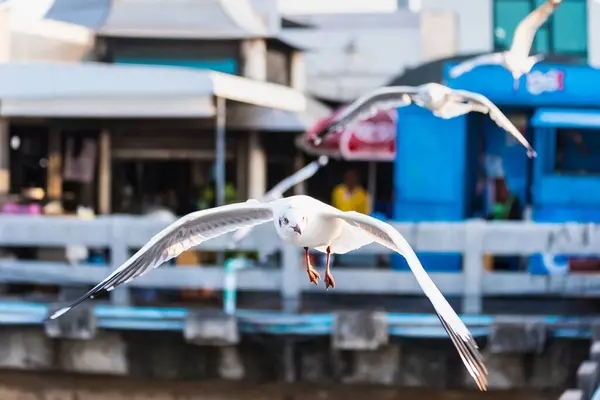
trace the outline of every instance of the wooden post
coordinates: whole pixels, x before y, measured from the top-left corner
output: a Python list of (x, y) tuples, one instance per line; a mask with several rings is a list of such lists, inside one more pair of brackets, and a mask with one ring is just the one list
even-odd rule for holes
[(7, 119), (0, 118), (0, 199), (1, 199), (7, 196), (10, 190), (10, 164), (9, 160), (10, 152), (10, 138), (9, 125)]
[(99, 168), (98, 191), (98, 206), (99, 214), (107, 215), (111, 213), (112, 193), (112, 169), (111, 146), (111, 133), (107, 130), (101, 130), (99, 137)]
[[(294, 171), (297, 172), (305, 166), (305, 159), (304, 155), (301, 151), (297, 151), (294, 160)], [(293, 195), (305, 195), (307, 192), (307, 186), (306, 181), (304, 181), (294, 186), (293, 191)]]
[(62, 165), (63, 161), (61, 144), (62, 134), (60, 130), (56, 128), (51, 128), (48, 134), (48, 157), (47, 180), (47, 196), (52, 199), (60, 200), (62, 197), (62, 188), (63, 184), (62, 175)]
[(236, 190), (238, 198), (238, 201), (245, 201), (248, 197), (248, 174), (247, 170), (248, 166), (248, 141), (246, 136), (239, 135), (236, 139)]

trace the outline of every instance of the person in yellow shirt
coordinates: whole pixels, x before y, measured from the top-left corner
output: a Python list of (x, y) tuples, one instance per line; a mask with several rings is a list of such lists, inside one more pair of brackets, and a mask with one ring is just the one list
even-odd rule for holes
[(371, 206), (369, 196), (365, 189), (358, 183), (358, 178), (355, 171), (349, 169), (344, 176), (344, 183), (338, 185), (333, 189), (332, 196), (332, 205), (342, 211), (355, 211), (365, 214), (369, 214), (371, 211)]

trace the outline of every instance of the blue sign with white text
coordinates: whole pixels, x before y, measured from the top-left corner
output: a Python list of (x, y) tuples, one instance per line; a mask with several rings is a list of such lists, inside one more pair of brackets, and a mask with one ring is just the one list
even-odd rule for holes
[(522, 76), (517, 90), (513, 90), (513, 78), (510, 72), (500, 65), (492, 65), (480, 66), (455, 78), (451, 78), (448, 73), (451, 68), (458, 64), (454, 62), (444, 64), (444, 82), (448, 87), (471, 91), (483, 94), (498, 105), (536, 107), (545, 106), (600, 107), (600, 97), (598, 93), (598, 86), (592, 82), (600, 82), (600, 70), (589, 66), (554, 64), (541, 62), (535, 65), (530, 73)]

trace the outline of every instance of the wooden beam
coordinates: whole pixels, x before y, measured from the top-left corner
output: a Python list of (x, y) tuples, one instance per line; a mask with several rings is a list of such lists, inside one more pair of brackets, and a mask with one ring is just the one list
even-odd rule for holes
[(63, 185), (62, 172), (63, 159), (62, 154), (62, 134), (60, 130), (56, 128), (51, 128), (48, 133), (48, 157), (47, 180), (47, 185), (46, 189), (48, 198), (60, 200), (62, 197), (62, 189)]
[(111, 145), (111, 133), (107, 130), (102, 130), (99, 135), (99, 164), (98, 195), (98, 206), (99, 214), (110, 214), (112, 210), (112, 168)]

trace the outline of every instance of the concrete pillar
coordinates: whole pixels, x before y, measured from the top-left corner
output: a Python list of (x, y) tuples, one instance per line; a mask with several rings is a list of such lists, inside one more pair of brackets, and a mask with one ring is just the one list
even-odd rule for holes
[(306, 66), (304, 54), (300, 51), (294, 51), (290, 54), (289, 65), (289, 74), (290, 80), (289, 84), (291, 88), (301, 92), (306, 92), (306, 84), (307, 80), (306, 75)]
[(248, 177), (247, 181), (248, 185), (248, 198), (260, 199), (266, 193), (266, 174), (267, 162), (266, 153), (260, 139), (260, 133), (255, 131), (248, 132)]
[[(248, 197), (259, 199), (266, 191), (266, 171), (267, 163), (265, 151), (260, 140), (260, 133), (252, 130), (248, 133), (247, 160), (247, 181)], [(241, 45), (242, 73), (243, 76), (254, 80), (265, 81), (267, 77), (267, 50), (266, 41), (262, 39), (249, 39), (243, 41)]]
[(8, 62), (10, 59), (11, 48), (10, 45), (10, 34), (9, 7), (7, 4), (0, 4), (0, 62)]
[(95, 374), (126, 375), (129, 371), (129, 365), (127, 357), (127, 348), (126, 343), (118, 333), (106, 332), (91, 340), (61, 340), (57, 357), (59, 368), (65, 371)]
[(53, 368), (54, 352), (53, 340), (47, 337), (42, 329), (32, 328), (16, 328), (4, 327), (0, 332), (0, 368), (7, 369), (30, 370), (47, 370)]
[(600, 67), (600, 2), (593, 0), (587, 0), (588, 11), (587, 15), (588, 21), (587, 20), (588, 34), (588, 63), (596, 68)]
[(267, 47), (265, 39), (248, 39), (241, 42), (241, 52), (240, 56), (242, 63), (242, 69), (241, 74), (245, 77), (252, 79), (263, 81), (267, 80)]
[(10, 187), (10, 166), (9, 161), (10, 147), (10, 139), (9, 124), (6, 119), (0, 118), (0, 198), (4, 197), (9, 193)]
[(112, 186), (112, 170), (111, 147), (111, 133), (107, 130), (100, 131), (99, 140), (99, 150), (98, 201), (98, 208), (99, 214), (111, 214)]
[(48, 197), (55, 199), (60, 199), (62, 196), (62, 166), (61, 131), (55, 128), (51, 128), (48, 134), (49, 135), (48, 146), (48, 157), (47, 180), (47, 188), (46, 188)]

